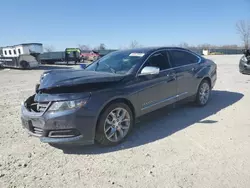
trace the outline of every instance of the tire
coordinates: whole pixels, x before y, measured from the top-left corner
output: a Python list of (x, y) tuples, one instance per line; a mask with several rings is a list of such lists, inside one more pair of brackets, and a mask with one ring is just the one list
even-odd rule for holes
[[(101, 115), (100, 114), (99, 120), (97, 124), (96, 133), (95, 139), (98, 144), (105, 146), (112, 146), (117, 145), (124, 141), (124, 140), (129, 134), (134, 124), (134, 119), (133, 114), (129, 106), (123, 103), (113, 103), (105, 109)], [(120, 118), (117, 118), (117, 113), (121, 115), (119, 116), (124, 120), (122, 121), (118, 119)], [(121, 114), (124, 114), (123, 117)], [(106, 122), (109, 121), (110, 123)], [(115, 115), (116, 117), (113, 116)]]
[(210, 95), (211, 91), (211, 87), (208, 81), (207, 80), (203, 80), (200, 84), (196, 94), (196, 98), (195, 101), (196, 105), (201, 106), (201, 107), (206, 105), (209, 100)]
[(21, 67), (26, 70), (31, 68), (30, 67), (30, 66), (28, 62), (27, 61), (23, 61), (21, 62), (20, 63)]

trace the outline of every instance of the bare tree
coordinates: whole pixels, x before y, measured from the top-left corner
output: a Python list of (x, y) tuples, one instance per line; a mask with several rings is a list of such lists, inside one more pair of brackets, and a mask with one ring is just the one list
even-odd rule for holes
[(212, 48), (212, 45), (205, 43), (206, 44), (201, 44), (196, 47), (200, 49), (208, 50)]
[(106, 49), (106, 45), (103, 43), (102, 42), (99, 46), (99, 50), (105, 50)]
[(216, 48), (227, 49), (240, 49), (240, 47), (236, 44), (229, 44), (227, 45), (223, 45)]
[(105, 50), (106, 49), (106, 45), (103, 43), (100, 44), (100, 45), (94, 48), (94, 50)]
[(135, 40), (134, 40), (130, 43), (129, 48), (132, 48), (130, 49), (141, 47), (141, 45)]
[(182, 43), (181, 44), (180, 42), (179, 47), (185, 48), (188, 48), (189, 47), (188, 43), (184, 42)]
[(55, 51), (55, 49), (52, 45), (48, 45), (44, 47), (44, 51), (47, 52), (51, 52)]
[(237, 22), (236, 25), (237, 33), (239, 34), (242, 41), (244, 45), (245, 49), (248, 49), (250, 44), (249, 41), (250, 43), (250, 23), (246, 21), (242, 20), (241, 20)]
[(80, 50), (90, 50), (90, 49), (89, 45), (83, 45), (79, 44), (78, 47)]

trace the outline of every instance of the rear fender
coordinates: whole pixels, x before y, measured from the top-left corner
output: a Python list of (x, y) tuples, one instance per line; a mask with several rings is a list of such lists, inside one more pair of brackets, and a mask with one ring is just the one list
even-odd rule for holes
[(211, 65), (208, 65), (203, 67), (196, 73), (195, 77), (196, 76), (198, 83), (197, 81), (196, 90), (197, 91), (200, 84), (203, 79), (208, 78), (211, 84)]

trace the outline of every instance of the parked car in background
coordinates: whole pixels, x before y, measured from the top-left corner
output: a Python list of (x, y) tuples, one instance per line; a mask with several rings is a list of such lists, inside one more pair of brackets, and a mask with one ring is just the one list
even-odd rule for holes
[(210, 92), (216, 83), (217, 75), (217, 65), (211, 60), (205, 58), (189, 50), (183, 48), (165, 47), (159, 48), (145, 48), (116, 51), (108, 54), (89, 65), (84, 69), (79, 69), (55, 70), (45, 71), (41, 76), (40, 82), (36, 88), (36, 93), (28, 98), (22, 105), (21, 116), (23, 126), (31, 135), (39, 137), (42, 142), (51, 143), (70, 143), (93, 144), (95, 141), (103, 145), (114, 145), (118, 144), (124, 140), (132, 129), (136, 118), (181, 100), (193, 101), (199, 106), (204, 106), (208, 103), (210, 96)]
[(85, 51), (82, 50), (80, 55), (83, 60), (92, 61), (93, 61), (97, 60), (100, 56), (98, 52), (97, 51), (89, 50), (83, 50)]
[(241, 74), (243, 74), (250, 75), (250, 52), (249, 50), (245, 50), (244, 53), (244, 54), (241, 58), (239, 62), (239, 70)]

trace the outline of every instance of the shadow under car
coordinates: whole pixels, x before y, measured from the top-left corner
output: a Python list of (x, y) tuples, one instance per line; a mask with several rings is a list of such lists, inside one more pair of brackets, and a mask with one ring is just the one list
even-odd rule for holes
[(240, 93), (233, 92), (227, 91), (214, 90), (211, 94), (211, 98), (207, 105), (201, 108), (193, 105), (187, 104), (177, 104), (174, 109), (167, 107), (163, 108), (148, 114), (145, 116), (140, 118), (138, 124), (137, 122), (132, 131), (125, 141), (119, 145), (112, 147), (101, 147), (95, 144), (90, 146), (54, 145), (53, 146), (59, 149), (62, 149), (65, 154), (96, 154), (112, 152), (116, 151), (135, 147), (143, 145), (162, 139), (198, 122), (202, 124), (212, 124), (218, 122), (211, 119), (209, 120), (202, 120), (226, 108), (240, 100), (244, 95)]

